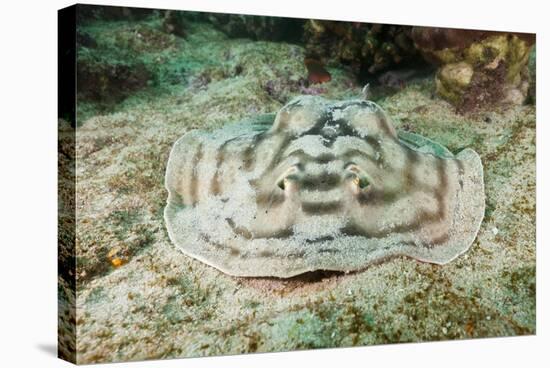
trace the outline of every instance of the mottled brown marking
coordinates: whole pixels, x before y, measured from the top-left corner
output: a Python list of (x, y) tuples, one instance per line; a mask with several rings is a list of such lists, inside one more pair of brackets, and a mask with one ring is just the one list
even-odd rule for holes
[(286, 239), (294, 235), (294, 231), (290, 228), (291, 229), (285, 229), (279, 230), (269, 234), (257, 235), (254, 236), (254, 239), (263, 239), (267, 238), (276, 239)]
[(190, 185), (190, 196), (189, 200), (191, 205), (195, 205), (197, 201), (198, 173), (198, 165), (202, 159), (203, 153), (203, 143), (200, 143), (198, 147), (192, 162), (192, 171)]
[(300, 160), (300, 164), (306, 164), (311, 162), (321, 164), (326, 164), (337, 159), (336, 155), (330, 154), (322, 154), (318, 157), (312, 156), (308, 154), (302, 149), (298, 149), (288, 154), (287, 158), (292, 158), (296, 157)]
[(320, 249), (319, 248), (318, 253), (324, 254), (322, 253), (335, 254), (340, 253), (340, 250), (339, 250), (335, 248), (326, 248), (324, 249)]
[(243, 168), (246, 171), (251, 171), (255, 162), (255, 157), (254, 152), (257, 146), (271, 135), (266, 132), (262, 132), (255, 135), (252, 139), (252, 141), (245, 149), (242, 156)]
[(211, 187), (210, 191), (212, 195), (216, 195), (220, 194), (221, 190), (219, 178), (220, 170), (224, 162), (226, 155), (227, 148), (230, 143), (241, 138), (241, 136), (237, 136), (226, 141), (219, 147), (216, 156), (216, 170), (211, 183)]
[(445, 216), (445, 204), (444, 199), (447, 193), (448, 189), (448, 179), (445, 171), (446, 165), (446, 160), (438, 159), (437, 170), (439, 178), (439, 182), (435, 190), (435, 197), (439, 205), (438, 213), (442, 220)]
[(377, 163), (376, 159), (366, 152), (358, 149), (350, 149), (345, 152), (342, 156), (346, 161), (358, 156), (372, 162), (373, 163)]
[(415, 186), (416, 182), (414, 174), (415, 167), (419, 161), (419, 157), (418, 153), (410, 149), (403, 149), (406, 154), (407, 161), (405, 169), (404, 178), (404, 191), (410, 191)]
[(364, 190), (359, 192), (356, 196), (358, 203), (362, 206), (376, 206), (390, 204), (406, 196), (413, 194), (414, 193), (408, 193), (400, 189), (392, 191), (385, 190), (382, 188), (375, 188), (369, 187)]
[(291, 136), (286, 135), (282, 143), (280, 144), (278, 149), (271, 161), (262, 174), (262, 177), (266, 172), (270, 172), (279, 162), (284, 152), (284, 151), (290, 144), (293, 140)]
[[(361, 138), (363, 139), (370, 145), (374, 148), (375, 151), (379, 152), (380, 155), (383, 156), (383, 151), (382, 151), (380, 142), (373, 136), (371, 135), (366, 136), (368, 137)], [(382, 160), (384, 159), (382, 158), (381, 158)]]
[(430, 244), (433, 248), (434, 245), (438, 245), (442, 244), (446, 242), (450, 239), (450, 236), (448, 232), (445, 232), (445, 233), (433, 239), (431, 239)]
[(335, 188), (340, 184), (342, 179), (339, 174), (334, 174), (325, 172), (317, 176), (309, 175), (304, 176), (299, 182), (300, 189), (306, 190), (329, 191)]
[(285, 130), (288, 126), (289, 121), (290, 117), (290, 112), (289, 114), (288, 108), (287, 110), (283, 110), (279, 115), (279, 119), (277, 125), (277, 129), (280, 130)]
[(221, 192), (220, 191), (219, 172), (225, 158), (225, 147), (228, 142), (227, 140), (219, 149), (216, 155), (216, 170), (211, 183), (211, 187), (210, 191), (212, 195), (217, 195)]
[(241, 254), (240, 250), (234, 247), (229, 247), (229, 254), (232, 256), (239, 256)]
[(228, 246), (212, 240), (209, 235), (205, 234), (201, 234), (201, 236), (202, 240), (211, 245), (218, 250), (225, 252), (234, 257), (239, 256), (243, 257), (240, 250), (232, 246)]
[(338, 211), (342, 208), (342, 203), (339, 201), (331, 201), (329, 202), (303, 202), (301, 205), (302, 211), (307, 214), (315, 214), (319, 215), (330, 214), (334, 213)]
[(361, 227), (356, 224), (352, 222), (348, 222), (344, 227), (340, 229), (340, 233), (347, 236), (365, 236), (365, 231)]
[(268, 250), (261, 250), (259, 253), (259, 257), (268, 258), (272, 258), (274, 255), (274, 253)]
[(462, 161), (455, 159), (454, 160), (455, 164), (456, 163), (458, 171), (459, 183), (461, 189), (463, 189), (463, 185), (464, 185), (463, 181), (464, 173), (464, 165)]
[[(335, 236), (329, 235), (318, 238), (312, 239), (306, 239), (306, 243), (311, 244), (323, 242), (328, 241), (332, 241), (336, 238), (333, 237)], [(325, 252), (323, 251), (329, 252), (331, 251), (327, 249), (325, 250), (319, 250), (320, 253)]]
[(202, 240), (211, 245), (215, 248), (224, 251), (228, 250), (227, 249), (225, 246), (217, 242), (213, 241), (209, 235), (205, 234), (201, 234), (201, 236)]
[(379, 129), (385, 133), (386, 134), (388, 138), (392, 138), (394, 133), (393, 132), (385, 115), (378, 109), (376, 109), (376, 113), (377, 121)]
[(229, 225), (235, 234), (239, 235), (249, 240), (253, 238), (253, 234), (247, 229), (242, 227), (236, 226), (235, 222), (231, 219), (226, 217), (226, 221)]
[(264, 207), (276, 207), (282, 204), (285, 200), (285, 196), (283, 191), (277, 188), (272, 191), (268, 193), (262, 192), (257, 194), (256, 199), (256, 205)]

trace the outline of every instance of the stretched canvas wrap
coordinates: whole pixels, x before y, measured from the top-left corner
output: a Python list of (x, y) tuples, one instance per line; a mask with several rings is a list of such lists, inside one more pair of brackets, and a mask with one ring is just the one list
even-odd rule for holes
[(536, 54), (534, 34), (326, 20), (85, 5), (76, 5), (59, 11), (59, 115), (58, 119), (59, 217), (59, 357), (80, 364), (282, 351), (535, 334), (535, 164)]

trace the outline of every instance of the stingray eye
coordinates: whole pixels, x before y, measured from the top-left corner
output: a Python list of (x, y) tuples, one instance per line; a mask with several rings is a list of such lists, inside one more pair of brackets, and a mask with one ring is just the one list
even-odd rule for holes
[(364, 176), (356, 176), (353, 180), (354, 184), (358, 186), (360, 189), (364, 189), (368, 187), (370, 183), (366, 177)]
[(369, 187), (370, 186), (370, 182), (369, 178), (364, 171), (354, 164), (350, 164), (346, 166), (346, 171), (347, 169), (348, 173), (347, 177), (351, 179), (354, 185), (361, 190), (363, 190)]
[(288, 187), (288, 180), (286, 177), (281, 179), (277, 182), (277, 185), (280, 189), (285, 190), (286, 187)]
[(292, 181), (296, 181), (298, 178), (297, 172), (299, 171), (299, 165), (294, 165), (284, 172), (284, 174), (280, 176), (278, 180), (276, 181), (276, 185), (282, 190), (287, 190), (290, 186)]

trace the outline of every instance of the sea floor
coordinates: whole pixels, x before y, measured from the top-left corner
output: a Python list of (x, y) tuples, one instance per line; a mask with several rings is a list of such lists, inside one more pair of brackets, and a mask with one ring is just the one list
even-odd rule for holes
[(359, 97), (362, 88), (346, 70), (328, 67), (332, 81), (308, 87), (302, 82), (306, 76), (303, 48), (297, 45), (229, 38), (201, 24), (194, 25), (185, 39), (172, 40), (181, 63), (190, 65), (185, 80), (168, 88), (152, 87), (129, 96), (110, 110), (101, 110), (83, 102), (77, 134), (77, 307), (76, 314), (78, 363), (86, 363), (282, 351), (304, 349), (535, 334), (535, 106), (528, 105), (466, 115), (457, 114), (452, 106), (433, 95), (432, 77), (410, 81), (402, 88), (372, 95), (392, 118), (397, 128), (421, 134), (447, 146), (453, 153), (470, 146), (480, 154), (484, 167), (487, 212), (471, 250), (445, 266), (435, 265), (400, 257), (351, 274), (319, 273), (287, 280), (267, 278), (234, 278), (181, 253), (169, 240), (162, 215), (167, 195), (164, 185), (164, 173), (171, 146), (183, 133), (196, 128), (213, 130), (230, 121), (236, 121), (260, 113), (275, 112), (297, 94), (315, 94), (336, 99)]

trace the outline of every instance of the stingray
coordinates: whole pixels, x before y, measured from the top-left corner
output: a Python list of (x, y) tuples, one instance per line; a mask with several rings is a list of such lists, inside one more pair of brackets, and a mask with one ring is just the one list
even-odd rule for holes
[(454, 156), (449, 150), (427, 138), (408, 132), (397, 133), (386, 113), (376, 103), (363, 99), (333, 102), (317, 96), (300, 96), (291, 101), (278, 112), (227, 125), (215, 132), (191, 131), (181, 137), (173, 147), (168, 160), (165, 183), (169, 194), (164, 214), (170, 239), (184, 253), (231, 275), (250, 277), (290, 277), (311, 271), (324, 270), (349, 272), (363, 269), (374, 263), (400, 256), (437, 264), (446, 264), (469, 249), (477, 234), (484, 214), (485, 202), (482, 163), (477, 153), (468, 147)]

